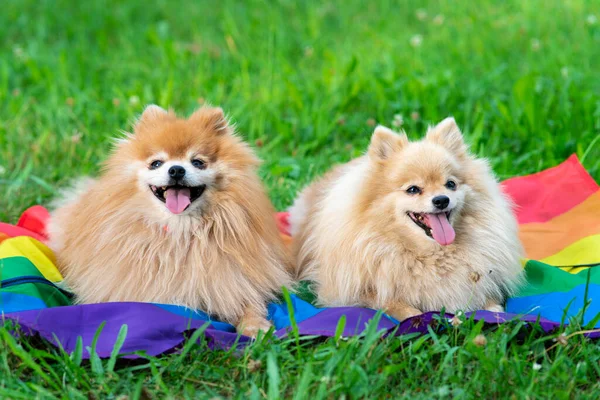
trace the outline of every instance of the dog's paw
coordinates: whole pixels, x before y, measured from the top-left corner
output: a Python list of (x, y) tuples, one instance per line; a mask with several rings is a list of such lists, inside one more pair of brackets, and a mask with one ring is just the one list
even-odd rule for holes
[(267, 332), (271, 328), (272, 324), (264, 318), (255, 317), (242, 320), (240, 324), (237, 327), (237, 332), (245, 336), (248, 336), (254, 338), (257, 336), (259, 331)]
[(392, 311), (390, 310), (389, 314), (400, 322), (415, 316), (421, 315), (422, 313), (423, 312), (415, 308), (410, 307), (406, 307), (398, 308)]
[(492, 312), (496, 312), (501, 313), (499, 312), (504, 312), (504, 308), (501, 305), (497, 304), (489, 304), (491, 305), (486, 306), (485, 310)]

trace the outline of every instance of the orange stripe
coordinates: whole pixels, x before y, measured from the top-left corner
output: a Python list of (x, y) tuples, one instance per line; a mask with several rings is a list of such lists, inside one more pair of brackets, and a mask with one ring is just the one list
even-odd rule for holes
[(591, 235), (600, 234), (600, 192), (596, 192), (590, 196), (584, 201), (567, 212), (543, 223), (530, 223), (520, 225), (520, 238), (524, 245), (527, 257), (531, 259), (538, 260), (544, 259), (557, 253), (573, 243), (586, 237)]

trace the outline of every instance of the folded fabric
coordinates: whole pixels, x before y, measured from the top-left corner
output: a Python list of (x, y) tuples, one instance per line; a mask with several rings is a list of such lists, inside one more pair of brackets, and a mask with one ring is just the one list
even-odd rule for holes
[[(71, 295), (61, 287), (62, 277), (55, 264), (54, 254), (42, 243), (47, 239), (44, 227), (49, 214), (43, 207), (35, 206), (25, 211), (16, 226), (0, 223), (0, 310), (5, 318), (17, 322), (25, 334), (37, 334), (69, 352), (75, 349), (77, 338), (81, 337), (84, 347), (90, 346), (99, 328), (104, 325), (96, 343), (96, 352), (101, 357), (109, 357), (123, 324), (128, 326), (128, 333), (121, 351), (129, 357), (136, 357), (135, 352), (143, 351), (152, 356), (175, 350), (190, 332), (207, 324), (204, 336), (212, 347), (224, 347), (247, 343), (250, 338), (238, 337), (233, 326), (213, 319), (202, 311), (185, 309), (177, 306), (146, 303), (110, 303), (86, 305), (71, 305)], [(520, 231), (528, 259), (524, 261), (528, 284), (517, 296), (507, 300), (506, 313), (479, 311), (466, 315), (490, 323), (500, 323), (517, 318), (529, 323), (538, 322), (543, 329), (550, 330), (580, 314), (588, 299), (583, 322), (588, 323), (600, 312), (600, 306), (588, 300), (600, 297), (600, 269), (595, 269), (600, 263), (600, 189), (573, 155), (561, 165), (536, 174), (503, 181), (504, 190), (514, 199)], [(273, 303), (268, 306), (269, 318), (273, 323), (278, 337), (287, 335), (292, 324), (289, 309), (301, 335), (333, 336), (343, 321), (343, 336), (361, 335), (369, 321), (378, 313), (374, 310), (356, 307), (320, 308), (313, 306), (310, 292), (303, 290), (291, 296), (291, 303)], [(378, 322), (378, 328), (398, 334), (427, 331), (427, 326), (435, 320), (437, 313), (427, 313), (399, 323), (384, 314)], [(276, 218), (285, 241), (290, 242), (288, 215), (280, 212)]]

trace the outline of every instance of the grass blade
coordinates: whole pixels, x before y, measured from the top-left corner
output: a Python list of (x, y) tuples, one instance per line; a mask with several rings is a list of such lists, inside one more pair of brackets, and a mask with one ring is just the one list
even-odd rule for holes
[(277, 363), (276, 358), (273, 352), (269, 352), (267, 356), (267, 365), (268, 387), (268, 399), (279, 399), (279, 390), (280, 380), (279, 369)]
[(187, 355), (191, 350), (197, 343), (199, 339), (210, 325), (207, 321), (206, 323), (194, 331), (190, 338), (186, 342), (184, 346), (174, 363), (183, 363)]
[(106, 324), (106, 321), (103, 321), (99, 326), (95, 334), (92, 342), (92, 346), (86, 346), (86, 350), (87, 350), (90, 356), (90, 360), (92, 372), (96, 375), (99, 376), (104, 374), (104, 369), (100, 358), (97, 353), (96, 348), (98, 339), (103, 329)]
[(106, 368), (108, 372), (113, 372), (118, 356), (126, 338), (128, 330), (128, 325), (124, 323), (121, 327), (116, 341)]
[(343, 333), (346, 325), (346, 314), (342, 315), (338, 321), (335, 332), (334, 339), (334, 340), (337, 345), (339, 341), (342, 336)]
[(71, 355), (71, 359), (76, 366), (80, 366), (82, 361), (83, 348), (82, 337), (78, 335), (74, 351)]
[(294, 400), (301, 400), (307, 398), (309, 394), (309, 386), (311, 381), (312, 375), (312, 364), (308, 362), (305, 366), (299, 383), (295, 391)]
[(59, 390), (60, 385), (56, 382), (47, 374), (43, 370), (35, 361), (31, 355), (25, 350), (7, 330), (0, 330), (0, 334), (3, 339), (3, 341), (9, 348), (13, 354), (17, 357), (26, 365), (31, 369), (42, 379), (50, 386), (56, 390)]

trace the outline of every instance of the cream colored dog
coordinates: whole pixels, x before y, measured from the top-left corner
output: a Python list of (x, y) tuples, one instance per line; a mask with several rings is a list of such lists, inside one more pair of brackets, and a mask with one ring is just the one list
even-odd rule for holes
[(376, 127), (367, 155), (335, 168), (303, 191), (290, 209), (298, 278), (315, 281), (319, 302), (327, 306), (358, 305), (381, 309), (400, 320), (425, 312), (445, 309), (450, 312), (484, 309), (500, 311), (505, 298), (514, 291), (523, 278), (521, 262), (522, 250), (517, 231), (518, 226), (507, 198), (484, 160), (476, 158), (469, 153), (454, 119), (448, 118), (427, 132), (425, 139), (410, 143), (405, 134), (397, 134), (384, 127)]
[(249, 146), (233, 133), (220, 108), (202, 107), (185, 120), (152, 104), (145, 111), (129, 136), (119, 142), (98, 180), (90, 180), (66, 195), (52, 215), (49, 223), (50, 245), (55, 250), (59, 267), (79, 303), (130, 301), (170, 303), (203, 310), (237, 326), (244, 334), (255, 335), (258, 329), (268, 329), (267, 302), (275, 299), (282, 286), (291, 286), (291, 263), (276, 226), (273, 209), (256, 172), (259, 161)]

